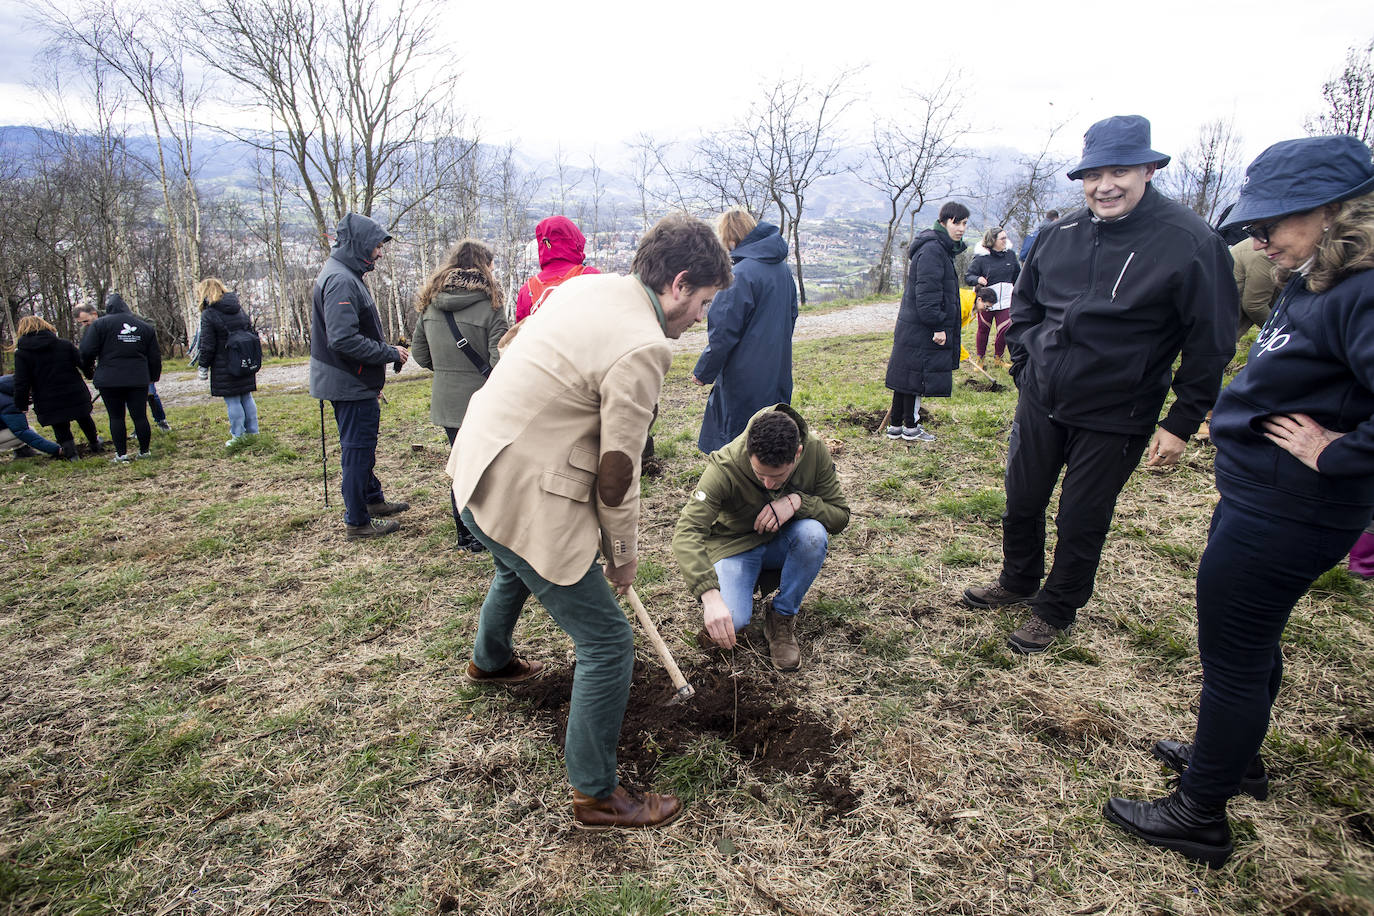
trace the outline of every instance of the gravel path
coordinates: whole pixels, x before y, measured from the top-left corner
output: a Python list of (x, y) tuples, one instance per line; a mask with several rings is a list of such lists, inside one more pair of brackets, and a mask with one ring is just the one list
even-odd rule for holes
[[(804, 315), (799, 317), (794, 334), (796, 341), (892, 330), (899, 302), (893, 301), (859, 306), (816, 315)], [(158, 385), (158, 391), (165, 404), (174, 406), (187, 404), (208, 396), (208, 383), (199, 381), (194, 370), (165, 371)], [(300, 390), (308, 388), (308, 362), (266, 367), (258, 373), (257, 382), (260, 390), (285, 391)], [(706, 346), (706, 331), (702, 329), (688, 332), (672, 344), (675, 352), (698, 352)], [(404, 366), (400, 376), (413, 377), (430, 373), (411, 360)]]

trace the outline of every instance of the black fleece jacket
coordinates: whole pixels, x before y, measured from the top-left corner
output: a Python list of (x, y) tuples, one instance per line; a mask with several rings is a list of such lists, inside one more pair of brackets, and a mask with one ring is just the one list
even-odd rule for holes
[(1069, 426), (1130, 435), (1151, 433), (1171, 384), (1177, 398), (1159, 425), (1182, 439), (1190, 438), (1216, 399), (1222, 373), (1233, 354), (1239, 307), (1230, 254), (1222, 239), (1194, 212), (1162, 196), (1148, 183), (1140, 203), (1125, 217), (1108, 222), (1096, 220), (1086, 207), (1040, 233), (1016, 284), (1007, 339), (1013, 362), (1012, 373), (1022, 396), (1042, 409), (1054, 420)]

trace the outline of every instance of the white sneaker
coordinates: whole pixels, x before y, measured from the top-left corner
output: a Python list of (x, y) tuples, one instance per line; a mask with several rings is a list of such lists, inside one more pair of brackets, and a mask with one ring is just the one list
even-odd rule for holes
[(115, 455), (109, 460), (113, 463), (131, 463), (134, 459), (134, 455), (129, 453), (122, 455)]
[(919, 424), (914, 427), (903, 427), (901, 431), (901, 438), (906, 441), (932, 442), (937, 438)]

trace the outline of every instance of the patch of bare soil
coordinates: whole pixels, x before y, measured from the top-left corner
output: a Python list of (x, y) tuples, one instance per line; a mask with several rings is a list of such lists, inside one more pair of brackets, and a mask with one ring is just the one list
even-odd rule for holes
[[(662, 756), (680, 754), (701, 737), (716, 737), (736, 750), (747, 768), (762, 774), (776, 773), (811, 777), (809, 789), (826, 807), (826, 814), (840, 816), (856, 808), (862, 790), (854, 790), (848, 773), (836, 770), (838, 752), (849, 737), (832, 730), (820, 717), (780, 694), (778, 685), (749, 670), (733, 672), (716, 664), (683, 666), (683, 673), (697, 692), (688, 702), (666, 705), (675, 692), (666, 672), (637, 660), (618, 750), (620, 769), (637, 784), (650, 785)], [(574, 668), (565, 668), (513, 687), (512, 694), (554, 722), (553, 741), (563, 748)]]

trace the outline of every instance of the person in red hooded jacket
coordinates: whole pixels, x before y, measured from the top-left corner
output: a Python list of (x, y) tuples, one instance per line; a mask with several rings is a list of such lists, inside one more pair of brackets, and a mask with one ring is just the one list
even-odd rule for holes
[(565, 216), (558, 215), (545, 218), (537, 225), (535, 234), (541, 270), (522, 285), (517, 296), (515, 319), (517, 323), (537, 311), (551, 291), (569, 278), (583, 274), (598, 274), (597, 268), (585, 266), (585, 237), (575, 224)]

